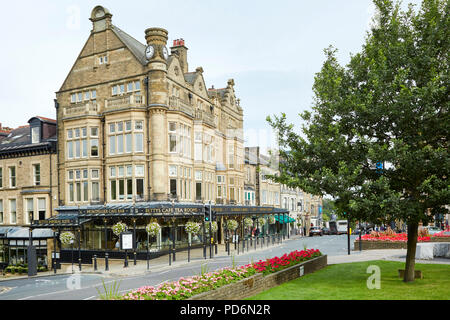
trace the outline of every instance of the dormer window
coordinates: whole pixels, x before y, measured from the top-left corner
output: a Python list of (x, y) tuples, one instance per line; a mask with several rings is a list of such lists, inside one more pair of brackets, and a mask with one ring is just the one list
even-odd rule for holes
[(32, 143), (34, 144), (35, 143), (39, 143), (40, 141), (40, 127), (32, 127), (31, 130)]

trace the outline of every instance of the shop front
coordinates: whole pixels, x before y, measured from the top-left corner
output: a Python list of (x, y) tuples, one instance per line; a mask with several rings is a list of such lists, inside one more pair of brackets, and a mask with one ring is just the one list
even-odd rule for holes
[[(19, 227), (9, 227), (3, 232), (0, 231), (0, 270), (5, 269), (8, 265), (17, 266), (21, 265), (24, 266), (28, 264), (27, 257), (28, 249), (30, 242), (30, 235), (29, 228)], [(48, 268), (49, 263), (47, 245), (49, 239), (53, 239), (53, 232), (49, 229), (41, 229), (39, 230), (33, 230), (31, 237), (32, 244), (36, 250), (38, 267)]]
[[(82, 206), (78, 207), (68, 206), (56, 208), (58, 215), (34, 225), (33, 228), (52, 228), (55, 232), (54, 245), (55, 251), (54, 256), (59, 257), (60, 262), (68, 263), (72, 261), (90, 264), (94, 255), (98, 258), (104, 258), (107, 253), (110, 259), (121, 259), (125, 258), (125, 252), (120, 249), (120, 234), (115, 233), (115, 227), (119, 222), (125, 226), (125, 230), (133, 234), (133, 249), (128, 252), (130, 259), (135, 255), (137, 260), (146, 260), (148, 255), (152, 259), (174, 250), (179, 251), (203, 247), (210, 241), (214, 243), (223, 243), (230, 240), (233, 234), (241, 239), (252, 235), (252, 230), (258, 228), (260, 236), (281, 232), (282, 228), (269, 224), (269, 216), (276, 213), (280, 215), (289, 213), (270, 207), (231, 206), (221, 205), (212, 205), (211, 209), (214, 215), (217, 228), (212, 235), (208, 234), (209, 228), (205, 219), (205, 204), (166, 202), (139, 202), (134, 204), (119, 204), (99, 206)], [(190, 234), (185, 230), (188, 222), (200, 223), (201, 231), (195, 235)], [(69, 244), (60, 243), (59, 235), (69, 230), (74, 236), (73, 242)], [(157, 223), (160, 228), (157, 234), (150, 236), (145, 229), (150, 223)], [(226, 220), (235, 219), (239, 227), (232, 232), (226, 228)], [(244, 228), (244, 218), (251, 218), (253, 222), (252, 228)], [(264, 225), (258, 225), (260, 216), (266, 221)]]

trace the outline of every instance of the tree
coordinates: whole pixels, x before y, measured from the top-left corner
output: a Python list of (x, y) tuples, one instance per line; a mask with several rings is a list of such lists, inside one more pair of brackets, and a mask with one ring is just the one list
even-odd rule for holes
[(374, 25), (367, 33), (361, 52), (351, 56), (349, 63), (343, 68), (336, 59), (336, 49), (331, 47), (325, 50), (326, 59), (320, 72), (316, 74), (313, 87), (314, 97), (312, 112), (307, 111), (300, 115), (304, 123), (300, 134), (295, 132), (294, 125), (288, 124), (285, 114), (266, 118), (272, 127), (279, 132), (280, 157), (284, 159), (280, 164), (280, 176), (273, 179), (291, 186), (300, 187), (309, 193), (333, 196), (338, 214), (346, 213), (350, 220), (361, 220), (379, 224), (401, 219), (408, 224), (408, 239), (404, 282), (414, 281), (415, 255), (419, 223), (430, 223), (436, 213), (448, 212), (444, 205), (449, 204), (450, 192), (448, 181), (450, 165), (448, 150), (448, 135), (450, 131), (449, 106), (449, 73), (450, 9), (449, 0), (424, 0), (418, 12), (411, 4), (406, 11), (402, 11), (399, 4), (389, 0), (373, 0), (378, 12)]

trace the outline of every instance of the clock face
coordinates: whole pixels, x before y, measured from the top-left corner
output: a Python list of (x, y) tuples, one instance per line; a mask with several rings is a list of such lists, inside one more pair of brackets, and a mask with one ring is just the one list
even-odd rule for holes
[(152, 45), (148, 45), (150, 46), (147, 46), (145, 53), (146, 57), (148, 60), (152, 58), (154, 54), (154, 47)]
[(168, 50), (167, 47), (163, 47), (163, 55), (164, 59), (165, 59), (167, 60), (169, 56)]

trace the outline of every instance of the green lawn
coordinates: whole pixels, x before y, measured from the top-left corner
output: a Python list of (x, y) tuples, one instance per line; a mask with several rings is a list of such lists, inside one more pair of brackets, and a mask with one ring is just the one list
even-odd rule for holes
[[(316, 272), (286, 283), (247, 299), (248, 300), (423, 300), (427, 299), (438, 300), (450, 300), (450, 265), (424, 264), (416, 264), (416, 270), (421, 270), (423, 274), (423, 279), (417, 279), (412, 283), (404, 283), (398, 275), (398, 269), (404, 269), (405, 264), (401, 262), (383, 261), (371, 261), (367, 262), (332, 265)], [(372, 265), (380, 267), (380, 289), (367, 289), (367, 281), (372, 274), (367, 272), (367, 268)]]

